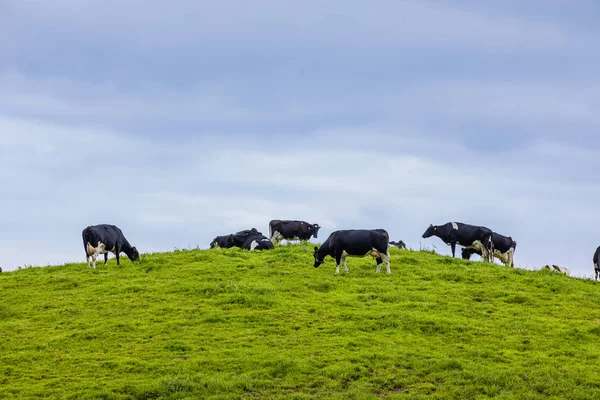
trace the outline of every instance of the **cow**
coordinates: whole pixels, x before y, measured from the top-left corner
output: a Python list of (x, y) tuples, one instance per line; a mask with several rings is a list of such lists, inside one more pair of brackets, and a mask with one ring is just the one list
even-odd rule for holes
[(599, 262), (600, 254), (600, 247), (598, 247), (595, 252), (593, 257), (593, 261), (595, 274), (595, 280), (597, 281), (600, 277), (600, 266)]
[(211, 243), (210, 243), (209, 247), (213, 249), (224, 248), (229, 248), (234, 247), (233, 240), (233, 236), (231, 233), (230, 235), (220, 236), (215, 237)]
[(234, 246), (244, 249), (252, 251), (257, 250), (269, 250), (274, 248), (274, 246), (270, 239), (266, 237), (260, 232), (255, 229), (257, 228), (253, 228), (250, 230), (244, 230), (236, 233), (232, 235), (232, 242)]
[(120, 265), (120, 253), (124, 252), (131, 261), (139, 261), (140, 257), (138, 250), (130, 245), (119, 227), (112, 225), (101, 224), (103, 225), (89, 226), (82, 231), (83, 242), (88, 268), (90, 268), (90, 256), (93, 260), (93, 268), (96, 268), (96, 259), (99, 254), (104, 254), (104, 265), (106, 265), (108, 257), (108, 253), (111, 252), (116, 255), (117, 265)]
[(450, 222), (439, 226), (430, 225), (422, 236), (424, 238), (428, 238), (432, 236), (437, 236), (445, 243), (451, 247), (452, 255), (455, 258), (455, 249), (457, 244), (465, 247), (477, 249), (481, 252), (482, 258), (488, 261), (493, 261), (493, 250), (492, 231), (488, 228), (481, 226), (476, 226), (454, 222)]
[(406, 244), (402, 241), (401, 240), (397, 242), (391, 241), (389, 243), (390, 246), (396, 247), (400, 249), (406, 249)]
[(332, 233), (320, 247), (314, 246), (314, 267), (317, 268), (324, 262), (324, 258), (328, 255), (336, 259), (336, 268), (335, 273), (339, 274), (340, 265), (342, 263), (347, 274), (349, 272), (346, 263), (346, 256), (359, 257), (364, 257), (369, 255), (377, 259), (376, 273), (379, 273), (383, 261), (386, 265), (387, 274), (391, 274), (390, 264), (389, 243), (389, 235), (384, 229), (376, 229), (374, 230), (339, 230)]
[(321, 227), (317, 224), (310, 224), (304, 221), (286, 220), (272, 220), (269, 224), (269, 230), (270, 238), (274, 245), (276, 245), (283, 240), (293, 240), (308, 241), (311, 237), (318, 238), (318, 232)]
[(2, 273), (2, 268), (0, 266), (0, 273)]
[(545, 265), (541, 268), (542, 270), (546, 269), (564, 274), (566, 275), (570, 275), (570, 271), (568, 268), (559, 266), (557, 265)]
[[(512, 238), (493, 232), (493, 255), (507, 266), (514, 267), (514, 252), (515, 252), (517, 243)], [(472, 254), (477, 254), (482, 256), (482, 252), (478, 249), (470, 248), (462, 248), (462, 258), (468, 260), (469, 260)]]

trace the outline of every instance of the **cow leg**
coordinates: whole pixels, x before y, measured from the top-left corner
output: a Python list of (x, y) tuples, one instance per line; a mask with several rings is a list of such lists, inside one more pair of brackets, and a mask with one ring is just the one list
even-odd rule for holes
[(384, 255), (382, 255), (382, 258), (386, 265), (386, 272), (388, 275), (391, 274), (390, 259), (391, 258), (389, 252), (389, 251)]
[(106, 267), (108, 257), (108, 253), (104, 253), (104, 264)]
[(595, 274), (595, 280), (597, 281), (599, 277), (600, 271), (598, 268), (599, 268), (598, 264), (594, 264)]
[(96, 263), (97, 255), (98, 253), (96, 252), (92, 255), (93, 265), (94, 270), (96, 267)]
[(119, 265), (120, 267), (120, 255), (121, 249), (119, 245), (115, 245), (115, 254), (118, 267)]
[(279, 236), (279, 232), (277, 231), (275, 231), (270, 239), (273, 244), (276, 245), (279, 243), (278, 236)]
[(342, 261), (344, 269), (346, 273), (349, 273), (349, 271), (346, 264), (346, 257), (342, 257)]
[(90, 262), (90, 258), (89, 254), (86, 254), (86, 258), (87, 264), (88, 269), (91, 268)]
[(336, 263), (336, 268), (335, 273), (338, 274), (339, 274), (339, 270), (342, 257), (340, 257), (342, 256), (337, 254), (335, 255)]
[(376, 260), (377, 265), (376, 266), (376, 273), (380, 273), (382, 262), (383, 264), (383, 261), (381, 257), (377, 257)]
[(452, 255), (453, 259), (455, 257), (456, 241), (453, 241), (450, 243), (451, 247)]

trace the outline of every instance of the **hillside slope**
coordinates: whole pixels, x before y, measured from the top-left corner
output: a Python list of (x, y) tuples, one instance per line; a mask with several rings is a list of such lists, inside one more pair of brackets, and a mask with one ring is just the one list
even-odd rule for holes
[(375, 260), (348, 258), (349, 274), (334, 275), (334, 262), (330, 257), (318, 270), (312, 267), (312, 245), (281, 246), (270, 252), (250, 253), (238, 249), (178, 251), (144, 256), (142, 265), (125, 260), (119, 268), (114, 259), (92, 271), (82, 264), (26, 269), (0, 275), (0, 398), (137, 399), (233, 399), (248, 398), (333, 399), (403, 398), (476, 399), (577, 399), (600, 398), (600, 287), (592, 281), (574, 279), (548, 271), (528, 271), (443, 257), (434, 254), (392, 249), (392, 276), (375, 274)]

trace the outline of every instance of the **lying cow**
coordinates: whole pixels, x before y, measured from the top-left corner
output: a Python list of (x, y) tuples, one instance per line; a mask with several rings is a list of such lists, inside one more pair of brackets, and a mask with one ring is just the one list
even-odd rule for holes
[(312, 237), (317, 238), (320, 227), (318, 224), (310, 224), (303, 221), (272, 220), (269, 224), (270, 240), (276, 245), (283, 240), (293, 240), (308, 241)]
[(376, 272), (379, 273), (381, 268), (382, 262), (385, 262), (387, 273), (391, 275), (390, 262), (390, 255), (388, 250), (389, 236), (385, 230), (381, 229), (374, 230), (341, 230), (333, 232), (323, 244), (319, 247), (314, 247), (314, 267), (317, 268), (324, 262), (324, 258), (328, 255), (336, 259), (336, 269), (334, 273), (339, 274), (340, 265), (342, 263), (347, 274), (349, 272), (346, 263), (346, 256), (359, 257), (364, 257), (369, 255), (376, 258), (377, 263)]
[(212, 242), (211, 242), (209, 247), (213, 249), (224, 248), (229, 248), (234, 247), (233, 240), (233, 235), (229, 234), (231, 235), (219, 236), (215, 237)]
[[(494, 232), (493, 235), (493, 255), (507, 266), (514, 267), (514, 254), (517, 243), (513, 239)], [(482, 256), (482, 252), (478, 249), (470, 248), (462, 248), (462, 258), (468, 260), (469, 260), (472, 254), (477, 254)]]
[(111, 252), (116, 255), (117, 265), (120, 265), (120, 253), (124, 252), (131, 261), (138, 261), (140, 258), (138, 250), (130, 244), (124, 236), (120, 228), (113, 225), (103, 225), (89, 226), (83, 230), (82, 234), (83, 242), (88, 268), (90, 268), (90, 256), (93, 261), (93, 268), (96, 268), (96, 260), (98, 255), (104, 254), (104, 265), (106, 265), (108, 257), (108, 253)]
[(445, 243), (451, 247), (452, 255), (455, 258), (455, 249), (457, 244), (468, 248), (472, 248), (480, 251), (484, 260), (491, 261), (493, 260), (492, 256), (493, 252), (492, 231), (488, 228), (481, 226), (476, 226), (454, 222), (450, 222), (443, 225), (437, 226), (431, 225), (421, 237), (428, 238), (432, 236), (437, 236)]
[(403, 241), (393, 242), (395, 241), (390, 241), (389, 244), (391, 246), (396, 247), (400, 249), (406, 249), (406, 246), (404, 242)]
[(570, 275), (570, 271), (568, 268), (559, 266), (557, 265), (545, 265), (541, 268), (542, 270), (546, 269), (561, 273), (566, 275)]
[(595, 280), (597, 281), (600, 277), (600, 267), (599, 263), (600, 253), (600, 247), (598, 247), (595, 252), (593, 257), (593, 261), (595, 274)]
[(255, 227), (250, 230), (244, 230), (236, 233), (232, 235), (232, 242), (234, 246), (244, 249), (252, 251), (257, 250), (269, 250), (274, 248), (274, 246), (270, 239), (266, 237), (260, 232), (257, 231)]

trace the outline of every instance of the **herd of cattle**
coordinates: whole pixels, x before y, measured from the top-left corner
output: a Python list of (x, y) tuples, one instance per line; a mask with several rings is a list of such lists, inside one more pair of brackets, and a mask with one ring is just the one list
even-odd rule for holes
[[(441, 225), (430, 225), (421, 237), (426, 238), (435, 236), (451, 247), (452, 256), (455, 257), (456, 245), (462, 246), (462, 258), (468, 260), (474, 254), (480, 255), (482, 259), (492, 262), (495, 257), (508, 266), (514, 267), (514, 254), (517, 243), (512, 238), (497, 233), (485, 227), (452, 222)], [(332, 233), (320, 247), (314, 246), (314, 268), (320, 267), (327, 255), (336, 260), (336, 274), (342, 264), (347, 273), (346, 256), (359, 257), (372, 256), (377, 261), (376, 272), (380, 272), (381, 267), (385, 262), (387, 274), (391, 274), (389, 246), (407, 249), (403, 241), (394, 242), (389, 240), (388, 232), (382, 229), (372, 230), (339, 230)], [(223, 236), (217, 236), (210, 244), (211, 249), (237, 247), (251, 251), (272, 249), (283, 240), (292, 241), (307, 241), (318, 236), (320, 226), (302, 221), (272, 220), (269, 225), (269, 238), (254, 228)], [(83, 242), (88, 268), (95, 268), (97, 257), (103, 254), (105, 266), (109, 253), (116, 255), (117, 265), (120, 265), (120, 254), (124, 252), (131, 261), (138, 261), (140, 257), (138, 250), (131, 245), (117, 226), (104, 224), (86, 227), (82, 233)], [(596, 281), (600, 279), (600, 245), (594, 253), (593, 260)], [(567, 274), (567, 269), (555, 265), (543, 267)]]

